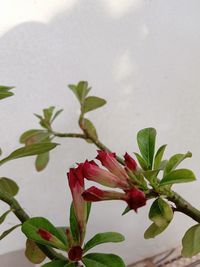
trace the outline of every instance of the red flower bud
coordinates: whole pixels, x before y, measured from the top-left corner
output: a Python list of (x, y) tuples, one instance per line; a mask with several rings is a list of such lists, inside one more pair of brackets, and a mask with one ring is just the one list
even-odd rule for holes
[(87, 216), (87, 211), (86, 204), (82, 196), (82, 194), (84, 190), (84, 179), (82, 170), (83, 164), (79, 164), (77, 168), (70, 168), (69, 172), (67, 173), (69, 185), (72, 194), (74, 209), (77, 220), (79, 224), (80, 230), (82, 236), (81, 239), (81, 243), (83, 240), (85, 231)]
[(124, 156), (125, 159), (125, 163), (128, 168), (129, 169), (133, 171), (135, 171), (137, 168), (137, 164), (135, 160), (127, 153), (126, 152)]
[(37, 233), (41, 236), (40, 237), (47, 241), (51, 241), (52, 237), (52, 234), (49, 232), (41, 228), (40, 228)]
[(79, 246), (75, 246), (71, 248), (70, 249), (68, 253), (68, 257), (70, 261), (72, 261), (76, 262), (81, 260), (82, 258), (83, 253), (83, 249)]
[(93, 162), (91, 162), (85, 161), (85, 162), (83, 165), (83, 171), (84, 177), (88, 179), (103, 185), (106, 186), (114, 188), (121, 188), (125, 189), (129, 187), (128, 186), (127, 182), (119, 178), (113, 174), (107, 171), (108, 170), (101, 169), (98, 165)]
[(98, 154), (96, 158), (96, 159), (100, 160), (101, 164), (111, 172), (119, 178), (125, 181), (127, 181), (129, 178), (125, 170), (118, 162), (116, 158), (116, 155), (117, 154), (104, 151), (98, 150)]
[(119, 200), (124, 198), (126, 194), (114, 191), (110, 191), (102, 190), (94, 186), (93, 186), (83, 192), (82, 197), (83, 195), (84, 200), (91, 202), (94, 202), (106, 200)]
[(137, 211), (137, 209), (145, 205), (146, 205), (146, 198), (144, 193), (140, 190), (136, 188), (133, 188), (129, 190), (124, 191), (126, 192), (126, 196), (124, 200), (126, 201), (130, 209), (135, 209), (133, 210)]

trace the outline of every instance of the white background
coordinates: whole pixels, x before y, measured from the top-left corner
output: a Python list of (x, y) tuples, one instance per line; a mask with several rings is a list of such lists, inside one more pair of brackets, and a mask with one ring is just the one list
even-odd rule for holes
[[(158, 145), (168, 143), (167, 156), (178, 152), (183, 153), (189, 150), (193, 151), (193, 158), (185, 163), (186, 167), (192, 168), (198, 177), (200, 173), (200, 109), (199, 105), (200, 99), (200, 48), (200, 1), (196, 0), (159, 1), (153, 0), (69, 0), (0, 0), (0, 84), (16, 85), (15, 96), (0, 102), (0, 119), (1, 123), (0, 144), (6, 157), (13, 149), (19, 147), (18, 138), (23, 131), (38, 127), (37, 120), (32, 113), (40, 113), (42, 109), (54, 105), (65, 110), (55, 124), (55, 129), (61, 131), (79, 131), (77, 124), (78, 112), (78, 104), (71, 92), (67, 88), (67, 84), (76, 83), (80, 80), (88, 80), (93, 89), (93, 93), (108, 100), (107, 106), (90, 114), (90, 117), (95, 123), (102, 141), (117, 153), (122, 154), (126, 151), (130, 153), (137, 150), (135, 138), (138, 130), (145, 127), (152, 126), (158, 130)], [(71, 164), (96, 156), (95, 147), (86, 143), (82, 140), (63, 139), (58, 141), (63, 144), (51, 152), (51, 160), (47, 169), (40, 174), (35, 171), (33, 157), (10, 162), (1, 167), (1, 176), (13, 177), (21, 187), (18, 199), (27, 212), (32, 216), (45, 216), (57, 225), (68, 225), (68, 215), (71, 198), (67, 185), (66, 173)], [(175, 219), (166, 232), (153, 240), (145, 241), (142, 235), (150, 223), (148, 219), (148, 211), (150, 204), (137, 213), (131, 212), (125, 216), (121, 216), (124, 206), (121, 202), (94, 203), (89, 225), (87, 239), (97, 232), (108, 231), (118, 231), (126, 235), (126, 243), (100, 246), (98, 251), (111, 251), (119, 254), (129, 263), (157, 253), (174, 246), (180, 245), (182, 236), (188, 227), (195, 223), (181, 214), (175, 214)], [(174, 188), (199, 208), (200, 181), (191, 184), (174, 186)], [(19, 230), (0, 242), (0, 254), (24, 247), (24, 239)], [(18, 222), (11, 215), (0, 229), (2, 231)], [(6, 205), (0, 205), (1, 213), (6, 209)]]

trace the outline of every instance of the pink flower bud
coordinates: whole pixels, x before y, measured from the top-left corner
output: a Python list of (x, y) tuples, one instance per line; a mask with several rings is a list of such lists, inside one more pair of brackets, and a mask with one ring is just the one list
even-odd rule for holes
[(126, 181), (119, 178), (113, 174), (107, 171), (108, 170), (101, 169), (98, 165), (93, 162), (91, 162), (85, 161), (85, 162), (83, 165), (83, 173), (84, 177), (88, 179), (103, 185), (106, 186), (114, 188), (120, 188), (124, 189), (128, 188), (128, 185)]
[(98, 150), (98, 154), (96, 158), (96, 159), (100, 160), (101, 164), (111, 172), (119, 178), (125, 181), (127, 181), (129, 178), (124, 168), (120, 165), (116, 159), (116, 155), (117, 154), (104, 151)]
[(110, 191), (102, 190), (94, 186), (93, 186), (83, 192), (82, 197), (83, 195), (84, 200), (91, 202), (94, 202), (106, 200), (119, 200), (124, 198), (126, 194), (114, 191)]
[(124, 200), (126, 201), (130, 209), (134, 209), (137, 213), (137, 209), (145, 205), (146, 205), (146, 198), (144, 193), (140, 190), (136, 188), (133, 188), (129, 190), (124, 191), (126, 192), (126, 196)]
[(49, 232), (41, 228), (40, 228), (37, 233), (41, 236), (40, 237), (47, 241), (51, 241), (52, 237), (52, 234)]
[(135, 160), (127, 153), (126, 152), (124, 156), (125, 160), (125, 164), (128, 168), (129, 169), (133, 171), (137, 170), (137, 164)]
[(73, 246), (75, 247), (71, 247), (68, 253), (68, 257), (70, 261), (76, 262), (81, 260), (82, 258), (83, 253), (83, 249), (79, 246)]

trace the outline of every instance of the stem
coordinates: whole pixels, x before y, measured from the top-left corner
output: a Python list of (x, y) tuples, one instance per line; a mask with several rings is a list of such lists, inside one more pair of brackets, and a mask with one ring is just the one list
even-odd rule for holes
[[(29, 217), (25, 211), (23, 209), (15, 198), (11, 196), (4, 192), (0, 191), (0, 200), (1, 200), (6, 203), (10, 206), (13, 212), (20, 221), (22, 223), (23, 223), (29, 219)], [(42, 250), (45, 255), (50, 259), (55, 259), (66, 260), (66, 259), (63, 255), (56, 252), (52, 249), (46, 246), (39, 244), (36, 242), (38, 247)]]
[(200, 223), (200, 211), (194, 207), (187, 201), (183, 198), (177, 193), (171, 190), (168, 195), (167, 198), (169, 201), (173, 202), (176, 206), (176, 211), (182, 212), (183, 213), (195, 220), (196, 222)]

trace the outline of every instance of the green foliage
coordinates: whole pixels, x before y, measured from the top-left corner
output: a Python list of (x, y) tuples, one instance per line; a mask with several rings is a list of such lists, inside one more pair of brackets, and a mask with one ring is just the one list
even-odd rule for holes
[(18, 193), (19, 189), (19, 188), (15, 181), (14, 181), (10, 179), (5, 177), (1, 177), (0, 180), (0, 191), (5, 192), (9, 195), (13, 197), (14, 196)]
[(111, 242), (121, 242), (125, 240), (124, 236), (119, 233), (115, 232), (106, 232), (104, 233), (99, 233), (97, 234), (85, 244), (84, 248), (84, 252), (86, 252), (96, 246), (100, 244)]
[(2, 224), (5, 220), (8, 215), (12, 210), (11, 209), (7, 211), (0, 216), (0, 224)]
[[(32, 218), (24, 222), (22, 226), (22, 231), (26, 236), (27, 238), (32, 240), (36, 242), (41, 244), (46, 245), (57, 248), (62, 250), (66, 250), (68, 245), (66, 242), (66, 240), (57, 228), (50, 222), (45, 218), (41, 217), (34, 217), (36, 218)], [(38, 233), (39, 228), (40, 229), (43, 229), (47, 231), (59, 240), (56, 242), (54, 242), (48, 241), (42, 238)]]
[(14, 226), (3, 232), (0, 236), (0, 241), (12, 232), (17, 228), (22, 225), (20, 224), (18, 224)]
[(167, 145), (162, 145), (158, 150), (156, 153), (154, 161), (154, 169), (158, 169), (157, 170), (160, 168), (163, 156), (164, 153)]
[(197, 225), (192, 226), (185, 234), (182, 240), (182, 244), (183, 248), (182, 247), (182, 252), (181, 252), (183, 257), (189, 257), (189, 258), (199, 253), (200, 251), (200, 224), (195, 224)]
[(66, 261), (59, 260), (56, 260), (52, 261), (41, 266), (44, 267), (75, 267), (75, 264), (73, 263), (69, 263)]
[(147, 170), (148, 168), (146, 161), (137, 153), (135, 151), (134, 153), (140, 165), (143, 170)]
[(149, 170), (153, 169), (152, 168), (153, 161), (155, 148), (156, 132), (157, 131), (153, 128), (146, 128), (141, 130), (140, 130), (137, 135), (137, 138), (138, 146), (140, 150), (142, 157), (146, 163), (148, 171)]
[(46, 256), (37, 245), (35, 242), (29, 239), (27, 239), (26, 244), (25, 256), (26, 256), (28, 260), (34, 264), (39, 264), (43, 262), (45, 260)]
[(83, 257), (83, 260), (82, 260), (86, 267), (114, 267), (112, 266), (119, 267), (125, 267), (125, 265), (122, 259), (118, 256), (113, 254), (95, 253), (90, 253), (92, 254), (88, 254)]
[(106, 104), (106, 101), (103, 99), (98, 97), (92, 96), (90, 96), (86, 98), (83, 105), (83, 113), (87, 113), (88, 112), (96, 109), (101, 107), (102, 106)]
[(11, 153), (8, 157), (5, 158), (0, 161), (0, 166), (8, 161), (19, 158), (24, 157), (36, 155), (44, 153), (53, 149), (59, 144), (55, 143), (37, 143), (35, 144), (34, 144), (23, 147), (20, 148)]
[(36, 169), (38, 172), (43, 170), (47, 165), (49, 161), (49, 152), (44, 152), (46, 153), (43, 153), (39, 155), (38, 154), (35, 161), (35, 165)]
[(163, 177), (163, 178), (160, 183), (160, 185), (169, 185), (177, 183), (181, 183), (190, 182), (196, 180), (194, 173), (190, 170), (186, 169), (179, 169), (177, 170), (171, 171), (170, 173)]
[(14, 93), (9, 91), (15, 87), (1, 86), (0, 87), (0, 100), (4, 99), (5, 98), (9, 97), (13, 95), (13, 94)]
[(45, 130), (39, 129), (33, 129), (29, 130), (23, 133), (20, 137), (20, 143), (27, 145), (28, 145), (41, 142), (45, 140), (45, 139), (49, 137), (49, 133)]
[(88, 94), (91, 89), (91, 87), (88, 87), (88, 82), (84, 81), (82, 81), (77, 84), (78, 85), (71, 84), (68, 86), (72, 91), (75, 95), (79, 101), (81, 108), (81, 113), (82, 115), (90, 111), (97, 109), (106, 104), (106, 100), (103, 99), (95, 96), (91, 96), (87, 97)]
[(187, 154), (176, 154), (171, 157), (168, 162), (165, 168), (164, 172), (164, 176), (165, 176), (172, 171), (176, 169), (176, 168), (184, 159), (192, 157), (192, 153), (190, 152), (185, 153)]
[(149, 219), (154, 223), (146, 230), (144, 235), (145, 239), (153, 238), (157, 235), (164, 231), (167, 227), (173, 218), (173, 211), (170, 205), (165, 201), (161, 198), (159, 196), (153, 203), (150, 209), (149, 214)]

